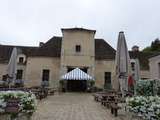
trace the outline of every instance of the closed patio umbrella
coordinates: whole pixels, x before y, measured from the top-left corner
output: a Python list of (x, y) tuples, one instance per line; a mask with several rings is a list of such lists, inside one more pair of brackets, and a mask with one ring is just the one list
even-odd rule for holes
[(135, 77), (134, 77), (136, 82), (137, 81), (140, 79), (140, 69), (139, 60), (137, 59), (135, 59)]
[(116, 68), (116, 79), (118, 83), (118, 84), (123, 96), (124, 96), (126, 90), (127, 92), (128, 90), (128, 79), (129, 69), (130, 63), (130, 59), (127, 46), (125, 38), (124, 32), (119, 32), (118, 41), (116, 55), (116, 62), (115, 60), (116, 64), (115, 62)]
[(137, 59), (135, 59), (135, 72), (134, 79), (135, 79), (134, 92), (136, 95), (136, 89), (137, 83), (140, 79), (140, 69), (139, 60)]
[(15, 48), (13, 48), (12, 52), (8, 65), (7, 69), (7, 73), (8, 79), (7, 78), (9, 85), (10, 88), (10, 83), (14, 81), (15, 81), (16, 77), (17, 65), (17, 49)]

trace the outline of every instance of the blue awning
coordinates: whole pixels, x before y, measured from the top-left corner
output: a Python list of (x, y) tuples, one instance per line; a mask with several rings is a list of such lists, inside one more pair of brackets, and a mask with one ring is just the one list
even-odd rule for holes
[(94, 78), (89, 75), (78, 68), (75, 69), (67, 73), (61, 77), (61, 80), (94, 80)]

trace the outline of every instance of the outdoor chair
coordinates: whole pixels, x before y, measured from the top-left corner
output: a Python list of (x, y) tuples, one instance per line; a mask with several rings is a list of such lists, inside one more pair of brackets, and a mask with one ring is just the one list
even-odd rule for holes
[(56, 90), (53, 88), (48, 88), (48, 95), (54, 95)]
[(120, 107), (119, 107), (117, 102), (113, 102), (115, 103), (112, 103), (110, 107), (111, 107), (111, 114), (114, 114), (115, 117), (119, 116), (118, 115), (118, 109), (122, 108)]
[(46, 98), (48, 95), (48, 89), (46, 88), (42, 88), (38, 90), (37, 94), (37, 98), (41, 100), (44, 98)]

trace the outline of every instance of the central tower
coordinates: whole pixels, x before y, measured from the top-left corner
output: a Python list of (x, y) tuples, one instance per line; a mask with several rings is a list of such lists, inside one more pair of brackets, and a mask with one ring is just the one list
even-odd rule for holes
[(68, 28), (66, 29), (61, 29), (62, 31), (63, 36), (62, 39), (61, 58), (61, 72), (60, 70), (61, 75), (63, 75), (68, 72), (77, 67), (81, 69), (85, 72), (93, 77), (94, 77), (95, 59), (95, 42), (94, 38), (96, 30), (91, 30), (80, 28)]

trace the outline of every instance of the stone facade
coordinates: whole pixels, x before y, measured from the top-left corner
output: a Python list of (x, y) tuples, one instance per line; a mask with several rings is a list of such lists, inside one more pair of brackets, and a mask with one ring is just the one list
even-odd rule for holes
[(28, 86), (40, 86), (42, 81), (42, 72), (45, 68), (46, 69), (50, 71), (49, 78), (49, 85), (52, 87), (57, 87), (58, 85), (59, 76), (60, 66), (60, 59), (49, 57), (29, 57), (27, 60), (26, 68), (26, 72), (25, 77), (27, 87)]
[[(117, 86), (114, 81), (115, 77), (115, 50), (106, 42), (102, 39), (95, 39), (95, 30), (89, 30), (81, 28), (73, 28), (71, 29), (62, 29), (62, 37), (55, 37), (51, 38), (48, 42), (41, 44), (41, 46), (28, 48), (29, 47), (16, 47), (22, 51), (18, 55), (17, 61), (18, 65), (17, 69), (23, 70), (22, 78), (24, 81), (25, 86), (29, 87), (34, 86), (40, 86), (42, 81), (42, 74), (43, 70), (49, 70), (49, 83), (50, 87), (59, 88), (59, 81), (61, 76), (68, 72), (69, 69), (78, 67), (86, 70), (89, 75), (95, 78), (95, 86), (102, 88), (107, 84), (104, 78), (110, 79), (109, 84), (111, 84), (111, 87)], [(0, 49), (2, 53), (0, 51), (0, 79), (4, 79), (1, 77), (6, 74), (7, 65), (11, 51), (14, 46), (6, 46), (0, 45)], [(148, 78), (148, 70), (142, 70), (141, 74), (143, 78)], [(20, 58), (23, 58), (23, 61), (20, 61)]]
[(150, 73), (150, 77), (154, 79), (160, 79), (160, 55), (156, 55), (158, 56), (155, 56), (149, 59)]
[(7, 63), (1, 63), (0, 66), (0, 79), (2, 80), (3, 79), (3, 75), (5, 75), (7, 70)]
[[(71, 67), (76, 68), (76, 67), (81, 68), (86, 68), (88, 74), (94, 77), (95, 59), (95, 47), (94, 49), (95, 43), (94, 38), (95, 32), (93, 31), (77, 31), (65, 30), (66, 29), (62, 30), (63, 35), (62, 42), (61, 59), (61, 75), (65, 75), (63, 74), (67, 73), (67, 67)], [(79, 46), (80, 51), (77, 51), (76, 53), (76, 46)]]
[(105, 72), (110, 72), (111, 74), (111, 79), (112, 81), (110, 82), (114, 83), (115, 72), (113, 71), (115, 71), (114, 62), (115, 61), (107, 60), (102, 60), (104, 61), (100, 60), (102, 61), (96, 61), (95, 64), (95, 73), (96, 85), (99, 87), (103, 88), (104, 86), (105, 81), (105, 77), (103, 76), (105, 76)]

